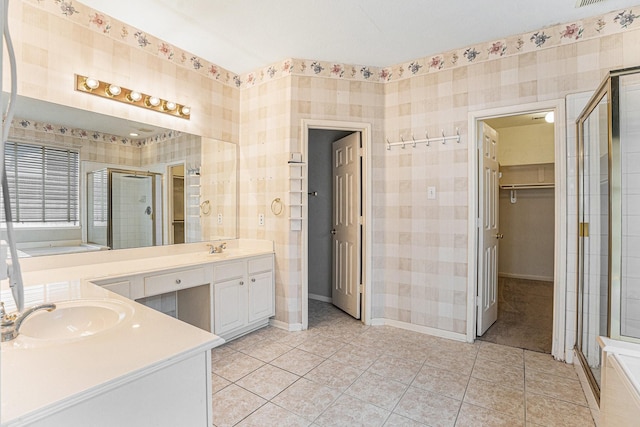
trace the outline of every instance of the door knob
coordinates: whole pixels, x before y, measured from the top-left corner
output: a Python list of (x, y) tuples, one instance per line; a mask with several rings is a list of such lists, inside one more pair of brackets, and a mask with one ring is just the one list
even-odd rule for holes
[(503, 233), (498, 233), (495, 235), (496, 239), (503, 239), (504, 235)]
[(332, 235), (335, 235), (336, 234), (336, 230), (334, 229), (333, 229), (330, 231)]

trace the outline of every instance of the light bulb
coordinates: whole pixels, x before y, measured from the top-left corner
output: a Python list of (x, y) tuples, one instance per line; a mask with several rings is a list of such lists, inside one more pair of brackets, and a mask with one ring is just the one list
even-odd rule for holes
[(99, 80), (95, 79), (96, 78), (87, 77), (84, 82), (84, 86), (86, 90), (90, 91), (95, 89), (99, 87), (100, 83)]
[(112, 97), (120, 95), (121, 91), (121, 89), (119, 86), (112, 84), (110, 84), (105, 90), (105, 92), (107, 95)]
[(161, 101), (158, 97), (152, 96), (145, 98), (145, 105), (147, 105), (149, 107), (157, 107), (159, 104), (160, 106)]
[(163, 104), (163, 109), (167, 111), (172, 111), (176, 109), (176, 102), (166, 101)]
[(552, 111), (550, 112), (548, 112), (545, 116), (545, 121), (548, 123), (554, 123), (555, 117), (554, 112)]
[(180, 110), (180, 114), (186, 116), (190, 115), (190, 107), (186, 106), (182, 106)]
[(141, 100), (142, 99), (142, 95), (140, 92), (136, 91), (131, 91), (126, 97), (127, 100), (131, 102), (137, 102)]

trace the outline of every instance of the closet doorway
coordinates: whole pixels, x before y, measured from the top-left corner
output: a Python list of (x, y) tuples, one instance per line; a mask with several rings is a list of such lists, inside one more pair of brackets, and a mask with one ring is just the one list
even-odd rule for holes
[(370, 139), (370, 126), (366, 124), (314, 121), (303, 121), (303, 157), (306, 163), (306, 184), (304, 210), (303, 242), (302, 285), (302, 328), (306, 330), (313, 321), (314, 310), (309, 310), (309, 300), (331, 303), (349, 315), (366, 323), (370, 320), (368, 295), (370, 240), (367, 220), (370, 216), (369, 173), (369, 158), (367, 153)]
[(478, 287), (479, 304), (476, 335), (481, 340), (551, 354), (553, 322), (555, 209), (555, 150), (554, 119), (552, 111), (538, 111), (530, 113), (491, 118), (478, 122), (482, 127), (482, 154), (479, 163), (478, 189), (482, 230), (479, 234)]

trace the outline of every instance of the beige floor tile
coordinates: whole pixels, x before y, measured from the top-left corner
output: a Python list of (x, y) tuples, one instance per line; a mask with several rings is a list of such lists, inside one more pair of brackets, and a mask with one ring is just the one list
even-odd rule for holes
[(271, 326), (267, 326), (254, 332), (257, 336), (262, 338), (268, 340), (276, 341), (285, 337), (290, 333), (283, 329)]
[(304, 377), (315, 382), (344, 392), (362, 373), (361, 371), (331, 360), (326, 360), (307, 373)]
[(212, 401), (213, 417), (213, 422), (215, 426), (220, 427), (233, 426), (267, 402), (258, 396), (243, 389), (234, 384), (232, 384), (213, 395)]
[(236, 382), (236, 384), (268, 400), (273, 398), (301, 377), (271, 365), (265, 365)]
[(408, 386), (406, 385), (372, 373), (368, 371), (364, 373), (347, 389), (346, 394), (350, 395), (364, 401), (388, 410), (392, 410), (403, 395)]
[(259, 342), (264, 340), (265, 338), (255, 333), (251, 333), (236, 339), (226, 344), (230, 349), (238, 350), (251, 347), (255, 345)]
[(311, 338), (298, 345), (297, 348), (319, 356), (324, 358), (328, 358), (341, 348), (344, 347), (345, 343), (321, 335), (316, 337)]
[(273, 360), (271, 364), (300, 376), (304, 375), (324, 361), (325, 359), (310, 353), (300, 350), (296, 348)]
[(409, 388), (396, 407), (393, 412), (422, 423), (435, 427), (453, 426), (461, 403), (460, 401), (413, 387)]
[(377, 359), (381, 353), (365, 347), (360, 347), (349, 344), (347, 344), (338, 351), (329, 359), (363, 371), (369, 368)]
[(468, 356), (466, 355), (448, 351), (443, 351), (435, 348), (430, 350), (429, 351), (424, 365), (427, 365), (470, 376), (475, 360), (475, 356)]
[(405, 417), (398, 414), (392, 413), (384, 425), (384, 427), (427, 427), (427, 425), (410, 419)]
[(527, 418), (527, 422), (533, 424), (551, 427), (589, 427), (594, 425), (589, 408), (558, 400), (545, 396), (532, 393), (527, 393), (526, 404)]
[(464, 402), (492, 410), (510, 415), (524, 421), (524, 392), (515, 388), (507, 387), (481, 380), (472, 377), (469, 382), (464, 398)]
[(478, 353), (478, 359), (486, 359), (509, 366), (524, 368), (524, 350), (517, 348), (486, 342), (481, 342), (481, 343)]
[(243, 353), (265, 362), (271, 362), (272, 360), (293, 349), (294, 348), (281, 343), (269, 340), (263, 340), (253, 345), (255, 346), (246, 347), (240, 350)]
[(244, 354), (240, 353), (236, 353), (226, 357), (215, 363), (212, 363), (212, 372), (230, 381), (234, 382), (264, 365), (264, 362)]
[(321, 415), (316, 420), (314, 424), (319, 426), (328, 427), (371, 427), (382, 426), (388, 417), (390, 412), (347, 395), (342, 395)]
[(498, 362), (486, 359), (482, 359), (478, 358), (474, 366), (471, 376), (482, 380), (496, 383), (524, 390), (524, 368), (521, 366), (507, 365), (502, 362)]
[(527, 370), (526, 375), (526, 391), (531, 393), (542, 394), (557, 399), (584, 406), (588, 406), (585, 396), (578, 378), (574, 379), (553, 375), (546, 374), (539, 371), (531, 370)]
[(368, 370), (368, 371), (405, 384), (410, 384), (422, 366), (422, 363), (395, 357), (388, 354), (384, 354), (374, 362)]
[(211, 359), (212, 363), (214, 363), (226, 358), (228, 356), (237, 352), (237, 351), (227, 345), (219, 346), (211, 350)]
[(212, 381), (212, 393), (215, 393), (228, 386), (231, 382), (220, 376), (212, 373), (211, 375)]
[(548, 354), (529, 351), (525, 351), (524, 355), (525, 357), (525, 370), (536, 370), (548, 374), (566, 377), (572, 379), (577, 379), (577, 375), (575, 372), (573, 365), (567, 364), (566, 363), (554, 360), (552, 356)]
[(281, 393), (272, 400), (273, 403), (286, 409), (310, 421), (314, 421), (322, 412), (332, 404), (334, 400), (340, 396), (340, 391), (321, 385), (309, 380), (302, 378)]
[(463, 403), (457, 418), (455, 426), (458, 427), (519, 427), (524, 426), (524, 421), (512, 416), (473, 405), (467, 403)]
[(241, 422), (236, 426), (241, 427), (308, 427), (311, 423), (309, 421), (282, 408), (271, 403), (267, 403)]
[(290, 332), (286, 335), (276, 341), (281, 343), (292, 347), (296, 347), (306, 341), (315, 337), (321, 336), (318, 332), (314, 332), (310, 330), (306, 330), (304, 331)]
[(435, 393), (459, 400), (463, 399), (466, 388), (469, 381), (469, 376), (465, 374), (461, 374), (434, 367), (428, 365), (424, 365), (414, 380), (411, 385), (418, 388), (428, 390)]
[(391, 344), (387, 349), (385, 353), (388, 355), (396, 358), (421, 364), (426, 360), (427, 356), (428, 347), (417, 343), (400, 343), (398, 344)]

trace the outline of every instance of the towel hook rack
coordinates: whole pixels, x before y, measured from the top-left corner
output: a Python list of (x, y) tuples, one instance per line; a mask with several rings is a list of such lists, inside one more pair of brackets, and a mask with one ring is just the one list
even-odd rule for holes
[[(425, 131), (425, 138), (420, 140), (416, 139), (413, 133), (411, 135), (411, 145), (415, 148), (419, 144), (424, 143), (428, 148), (431, 141), (441, 141), (443, 145), (450, 140), (454, 140), (458, 143), (462, 142), (461, 141), (460, 129), (456, 127), (454, 135), (448, 136), (447, 137), (444, 129), (441, 130), (441, 137), (430, 138), (428, 132), (429, 131)], [(387, 136), (386, 141), (386, 149), (390, 151), (392, 146), (399, 146), (403, 149), (405, 148), (408, 141), (405, 141), (404, 136), (401, 134), (399, 142), (391, 142)]]

